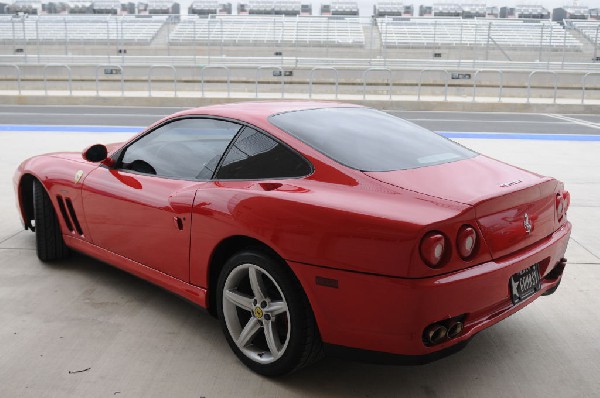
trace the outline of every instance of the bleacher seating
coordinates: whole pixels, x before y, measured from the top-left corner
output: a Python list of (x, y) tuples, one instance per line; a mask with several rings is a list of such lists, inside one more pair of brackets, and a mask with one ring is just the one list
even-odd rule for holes
[(600, 42), (600, 35), (599, 31), (600, 21), (595, 21), (587, 20), (589, 21), (573, 20), (566, 21), (594, 44), (597, 38)]
[(279, 43), (294, 46), (323, 46), (327, 45), (363, 47), (365, 40), (362, 26), (358, 18), (352, 18), (305, 16), (298, 16), (290, 17), (282, 15), (280, 16), (217, 16), (213, 18), (205, 19), (190, 17), (180, 22), (171, 33), (169, 39), (172, 44), (215, 43), (222, 43), (231, 45), (252, 44), (258, 45)]
[(30, 16), (26, 18), (0, 18), (0, 42), (17, 40), (46, 43), (53, 42), (63, 42), (67, 40), (71, 42), (115, 42), (143, 44), (149, 44), (167, 20), (168, 16), (159, 16), (140, 18), (129, 16), (87, 16)]
[[(539, 47), (540, 45), (554, 47), (562, 47), (565, 42), (565, 30), (560, 24), (548, 21), (540, 21), (530, 22), (519, 20), (492, 20), (436, 19), (427, 18), (404, 20), (389, 18), (381, 18), (378, 22), (383, 44), (387, 47), (425, 47), (437, 45), (460, 46), (487, 45), (490, 40), (503, 47)], [(581, 43), (567, 31), (566, 36), (566, 47), (572, 49), (578, 49), (582, 47)]]

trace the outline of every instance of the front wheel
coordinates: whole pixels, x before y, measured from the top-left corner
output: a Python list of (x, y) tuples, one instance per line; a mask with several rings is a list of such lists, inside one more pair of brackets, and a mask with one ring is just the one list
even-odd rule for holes
[(36, 250), (39, 260), (46, 262), (61, 259), (68, 256), (69, 250), (65, 244), (62, 235), (58, 219), (52, 203), (46, 191), (41, 183), (37, 179), (33, 183), (33, 203), (35, 224), (36, 246)]
[(310, 306), (297, 281), (286, 265), (259, 251), (246, 251), (233, 256), (225, 265), (218, 280), (218, 314), (229, 345), (241, 361), (252, 370), (260, 374), (273, 377), (291, 373), (319, 359), (322, 355), (322, 345)]

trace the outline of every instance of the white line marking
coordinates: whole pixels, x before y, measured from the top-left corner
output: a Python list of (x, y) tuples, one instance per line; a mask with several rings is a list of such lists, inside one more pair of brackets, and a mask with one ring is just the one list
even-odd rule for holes
[(103, 113), (51, 113), (29, 112), (0, 112), (0, 115), (6, 115), (17, 116), (21, 115), (36, 116), (74, 116), (72, 117), (83, 116), (89, 117), (98, 116), (123, 117), (148, 117), (161, 118), (169, 114), (125, 114)]
[(584, 120), (557, 114), (545, 114), (546, 116), (554, 118), (583, 126), (595, 129), (600, 129), (600, 124)]
[(406, 118), (406, 120), (413, 121), (438, 122), (451, 122), (474, 123), (515, 123), (522, 124), (526, 123), (533, 124), (569, 124), (572, 122), (568, 121), (559, 122), (553, 121), (527, 121), (505, 120), (489, 120), (481, 119), (483, 120), (473, 119), (426, 119), (410, 118)]

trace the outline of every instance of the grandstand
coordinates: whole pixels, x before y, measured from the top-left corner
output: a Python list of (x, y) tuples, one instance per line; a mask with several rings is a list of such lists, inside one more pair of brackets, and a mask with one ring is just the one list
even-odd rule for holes
[(408, 48), (421, 47), (427, 47), (436, 45), (457, 46), (488, 45), (491, 40), (499, 46), (510, 48), (521, 47), (539, 47), (540, 45), (552, 47), (562, 47), (565, 42), (568, 49), (575, 50), (582, 48), (582, 44), (560, 25), (554, 22), (544, 21), (529, 22), (520, 20), (474, 20), (452, 19), (420, 19), (400, 20), (393, 18), (378, 19), (379, 28), (381, 32), (382, 42), (386, 47), (404, 47)]
[(68, 3), (64, 2), (49, 2), (47, 3), (42, 3), (42, 14), (67, 14), (70, 8)]
[(7, 14), (18, 14), (37, 15), (41, 14), (42, 10), (42, 4), (40, 0), (18, 0), (11, 4), (5, 7)]
[(138, 3), (138, 13), (142, 15), (176, 15), (180, 14), (180, 4), (171, 0), (150, 0), (150, 1)]
[(293, 16), (300, 15), (301, 11), (301, 2), (298, 0), (251, 0), (248, 5), (248, 13), (252, 15), (284, 15)]
[(140, 18), (129, 16), (116, 17), (108, 15), (102, 16), (48, 16), (21, 18), (0, 17), (0, 42), (15, 41), (50, 43), (67, 41), (85, 43), (110, 42), (131, 43), (147, 45), (151, 42), (165, 23), (167, 16), (163, 16)]
[(69, 11), (68, 9), (69, 14), (93, 14), (92, 2), (90, 1), (73, 1), (69, 3)]
[(589, 18), (590, 11), (588, 7), (582, 6), (563, 6), (565, 7), (555, 8), (552, 13), (552, 20), (555, 21), (561, 22), (565, 19), (580, 19), (585, 20)]
[(499, 8), (496, 6), (487, 6), (486, 9), (486, 18), (499, 18)]
[(514, 7), (501, 7), (500, 12), (500, 18), (528, 19), (550, 19), (550, 12), (546, 8), (541, 5), (518, 5)]
[(597, 41), (600, 40), (600, 21), (594, 21), (568, 20), (567, 23), (581, 33), (585, 37), (593, 44), (594, 43), (598, 44)]
[(487, 9), (486, 4), (461, 4), (462, 12), (462, 18), (485, 18), (487, 15)]
[(432, 17), (433, 15), (433, 6), (420, 5), (419, 10), (419, 16), (422, 17)]
[(405, 5), (400, 1), (380, 1), (373, 5), (373, 15), (378, 18), (382, 17), (391, 16), (413, 16), (414, 12), (414, 9), (412, 5)]
[(462, 8), (459, 4), (445, 3), (438, 4), (433, 4), (433, 17), (460, 17), (462, 14)]
[(171, 33), (169, 38), (170, 44), (187, 44), (216, 42), (228, 45), (260, 45), (281, 44), (297, 46), (341, 46), (360, 47), (364, 46), (364, 36), (362, 26), (357, 18), (334, 18), (310, 16), (300, 16), (292, 17), (282, 15), (278, 16), (218, 16), (206, 19), (188, 17), (179, 23)]
[(205, 17), (218, 14), (224, 15), (228, 15), (232, 14), (232, 3), (221, 3), (216, 0), (197, 0), (192, 3), (188, 9), (188, 14), (193, 15), (197, 15)]
[(105, 14), (116, 15), (121, 13), (121, 4), (119, 0), (100, 0), (92, 2), (92, 8), (93, 14)]
[(329, 4), (322, 4), (321, 9), (321, 15), (334, 16), (359, 16), (359, 9), (357, 1), (346, 1), (340, 0), (338, 1), (333, 1)]

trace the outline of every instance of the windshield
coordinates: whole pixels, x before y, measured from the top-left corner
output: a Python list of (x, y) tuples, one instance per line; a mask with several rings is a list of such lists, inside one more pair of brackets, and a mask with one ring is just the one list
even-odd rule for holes
[(367, 108), (347, 108), (337, 107), (297, 111), (278, 114), (269, 118), (271, 123), (341, 164), (358, 170), (371, 172), (410, 169), (456, 161), (472, 157), (477, 154), (435, 133), (409, 122), (386, 113)]

